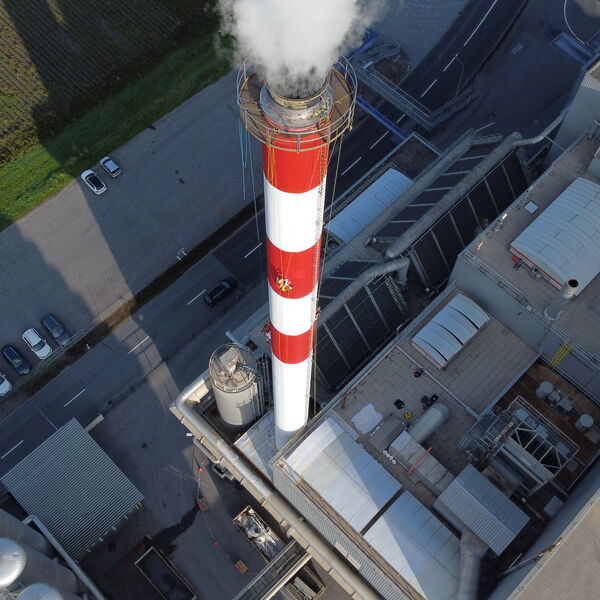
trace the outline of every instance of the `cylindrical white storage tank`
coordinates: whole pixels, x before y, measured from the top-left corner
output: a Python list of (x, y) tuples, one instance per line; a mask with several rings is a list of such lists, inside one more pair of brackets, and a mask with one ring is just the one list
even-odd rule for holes
[(41, 582), (45, 582), (67, 592), (76, 593), (79, 589), (78, 581), (72, 571), (40, 553), (9, 538), (0, 538), (0, 589), (10, 589), (19, 583), (27, 585)]
[(5, 537), (10, 538), (18, 542), (23, 543), (43, 554), (50, 555), (52, 551), (51, 547), (45, 538), (39, 533), (31, 527), (14, 517), (5, 511), (0, 509), (0, 538)]
[(26, 588), (17, 596), (17, 600), (82, 600), (81, 597), (67, 592), (62, 592), (53, 587), (43, 583), (38, 583), (30, 585)]
[(245, 427), (259, 417), (259, 405), (257, 371), (256, 362), (252, 353), (247, 347), (237, 344), (227, 344), (218, 348), (212, 355), (209, 361), (209, 370), (213, 391), (221, 419), (227, 427), (234, 430)]
[(426, 439), (439, 427), (448, 419), (450, 413), (448, 408), (443, 404), (437, 402), (428, 409), (422, 415), (410, 428), (409, 432), (414, 439), (421, 444)]

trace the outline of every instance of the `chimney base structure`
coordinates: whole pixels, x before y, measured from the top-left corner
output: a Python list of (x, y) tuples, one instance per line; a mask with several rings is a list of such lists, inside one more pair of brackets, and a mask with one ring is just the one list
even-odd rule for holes
[(241, 116), (249, 132), (262, 143), (267, 250), (267, 269), (271, 331), (272, 371), (276, 444), (279, 449), (306, 424), (308, 416), (315, 320), (318, 289), (326, 178), (330, 147), (352, 124), (357, 80), (345, 59), (331, 70), (328, 80), (318, 92), (307, 98), (288, 98), (271, 89), (243, 65), (238, 76), (238, 100)]

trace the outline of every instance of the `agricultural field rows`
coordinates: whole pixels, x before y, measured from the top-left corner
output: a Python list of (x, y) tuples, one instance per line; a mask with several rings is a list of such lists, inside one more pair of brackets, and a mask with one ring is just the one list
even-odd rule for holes
[(190, 38), (196, 31), (201, 34), (214, 20), (211, 0), (188, 2), (181, 0), (58, 0), (0, 0), (0, 166), (9, 163), (60, 131), (75, 118), (80, 116), (155, 64), (180, 42)]

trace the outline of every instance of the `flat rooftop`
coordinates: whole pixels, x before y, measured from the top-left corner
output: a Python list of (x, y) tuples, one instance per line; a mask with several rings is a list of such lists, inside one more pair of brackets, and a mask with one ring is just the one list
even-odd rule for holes
[[(508, 289), (539, 313), (558, 295), (558, 289), (534, 270), (524, 264), (518, 269), (514, 269), (513, 255), (509, 250), (511, 243), (578, 177), (600, 184), (600, 180), (589, 173), (587, 169), (598, 147), (598, 142), (582, 136), (567, 152), (563, 153), (541, 177), (514, 203), (505, 212), (506, 216), (502, 228), (497, 232), (491, 227), (478, 236), (465, 250), (464, 259), (472, 262), (491, 279), (504, 283)], [(591, 354), (600, 353), (600, 339), (597, 328), (590, 328), (590, 323), (600, 319), (600, 277), (595, 277), (577, 297), (566, 305), (561, 316), (554, 325)], [(536, 204), (537, 210), (532, 214), (524, 207), (530, 203)]]
[[(357, 432), (359, 442), (425, 505), (431, 506), (436, 498), (398, 463), (394, 464), (383, 452), (392, 440), (405, 429), (405, 424), (416, 421), (425, 410), (421, 400), (424, 396), (438, 395), (438, 401), (450, 408), (450, 417), (426, 442), (426, 448), (431, 447), (431, 454), (455, 476), (468, 464), (467, 456), (457, 448), (460, 440), (476, 421), (480, 413), (503, 395), (536, 359), (537, 353), (491, 316), (488, 325), (441, 371), (411, 346), (411, 338), (454, 297), (462, 291), (454, 287), (448, 289), (404, 331), (361, 379), (339, 398), (332, 410)], [(414, 377), (413, 370), (415, 366), (423, 368), (421, 377)], [(403, 401), (400, 409), (394, 405), (397, 400)], [(405, 420), (405, 413), (411, 413), (411, 417)]]

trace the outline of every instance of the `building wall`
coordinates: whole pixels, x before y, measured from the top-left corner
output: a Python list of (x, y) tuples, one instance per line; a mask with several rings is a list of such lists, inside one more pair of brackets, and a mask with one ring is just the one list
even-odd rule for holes
[[(550, 325), (527, 305), (526, 300), (506, 286), (501, 285), (487, 274), (482, 272), (461, 255), (456, 262), (451, 279), (485, 310), (489, 312), (497, 319), (532, 347), (540, 352), (544, 360), (550, 361), (565, 340), (560, 331)], [(595, 401), (600, 403), (600, 367), (592, 361), (584, 349), (575, 346), (558, 365), (557, 371)]]
[(555, 159), (562, 152), (561, 147), (566, 148), (574, 142), (583, 132), (592, 130), (594, 126), (594, 120), (600, 120), (600, 61), (598, 61), (584, 75), (569, 107), (564, 120), (556, 136), (558, 147), (554, 144), (548, 156), (548, 163)]
[[(532, 557), (555, 543), (558, 538), (567, 534), (573, 527), (586, 527), (585, 515), (579, 513), (587, 510), (594, 510), (599, 500), (600, 462), (589, 472), (577, 487), (575, 491), (553, 519), (549, 523), (535, 542), (522, 557), (522, 561)], [(529, 563), (522, 568), (511, 573), (502, 579), (490, 595), (488, 600), (502, 600), (518, 598), (521, 592), (527, 588), (527, 577), (534, 574), (536, 570), (543, 569), (544, 564), (543, 559), (537, 562)], [(565, 573), (565, 577), (577, 577), (572, 573)]]
[(387, 600), (410, 600), (406, 594), (401, 590), (359, 549), (357, 545), (346, 536), (339, 529), (310, 499), (306, 497), (288, 477), (278, 468), (274, 465), (273, 472), (273, 480), (276, 488), (332, 546), (339, 554), (343, 555), (348, 563), (353, 566), (368, 583)]

